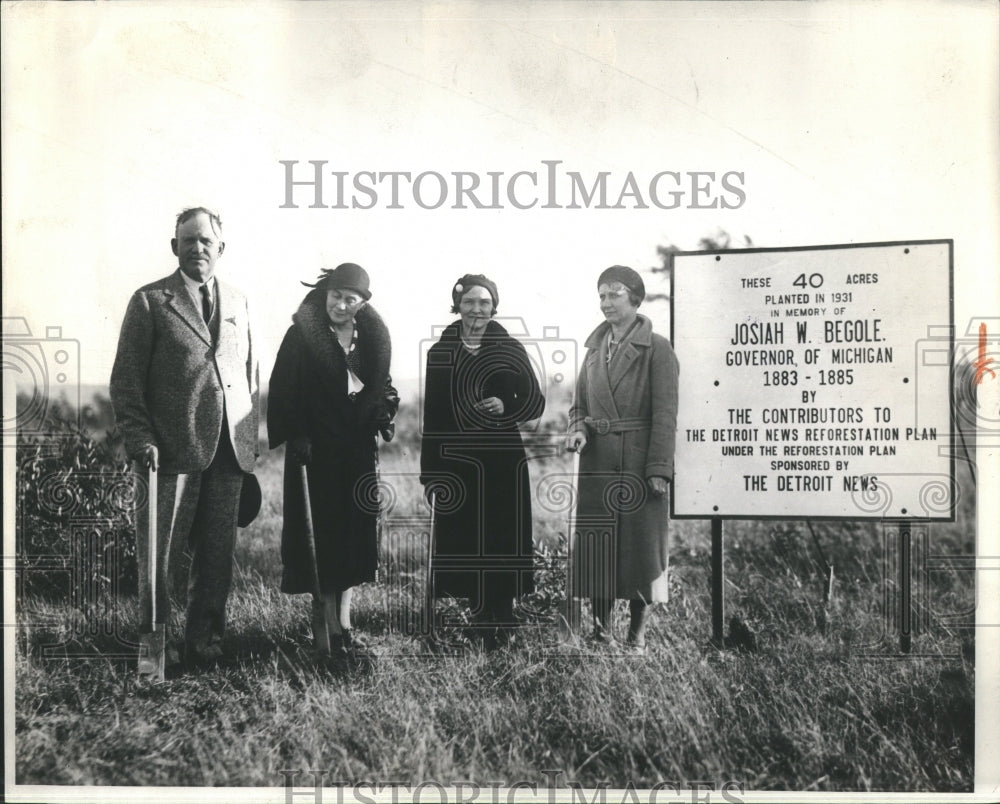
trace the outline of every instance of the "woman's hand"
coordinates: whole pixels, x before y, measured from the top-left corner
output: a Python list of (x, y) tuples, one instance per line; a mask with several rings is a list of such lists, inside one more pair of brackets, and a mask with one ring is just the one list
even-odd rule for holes
[(492, 415), (499, 416), (503, 415), (504, 411), (504, 404), (502, 400), (496, 397), (488, 397), (475, 404), (476, 409), (481, 412)]
[(668, 491), (668, 483), (667, 479), (659, 476), (653, 476), (647, 479), (647, 484), (651, 492), (656, 496), (663, 496)]
[(577, 431), (566, 436), (566, 447), (567, 451), (581, 453), (586, 446), (587, 440), (585, 433), (581, 431)]
[(387, 443), (391, 442), (395, 434), (395, 426), (392, 421), (393, 414), (384, 402), (376, 404), (373, 419), (374, 429), (382, 435), (383, 440)]

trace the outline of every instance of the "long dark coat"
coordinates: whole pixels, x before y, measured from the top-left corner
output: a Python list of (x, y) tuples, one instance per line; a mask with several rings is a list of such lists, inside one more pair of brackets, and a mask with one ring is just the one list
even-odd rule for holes
[[(480, 349), (473, 353), (461, 346), (460, 323), (456, 321), (444, 331), (439, 341), (428, 352), (425, 384), (421, 457), (421, 482), (439, 490), (436, 512), (435, 586), (438, 596), (468, 597), (474, 610), (484, 597), (488, 602), (524, 594), (533, 590), (533, 549), (529, 475), (525, 450), (517, 423), (539, 418), (544, 410), (544, 398), (524, 347), (493, 320), (487, 325)], [(503, 401), (504, 413), (498, 417), (476, 412), (475, 403), (493, 395)]]
[[(346, 360), (325, 312), (325, 291), (312, 290), (303, 301), (282, 341), (270, 379), (267, 420), (270, 448), (305, 435), (313, 446), (308, 476), (321, 589), (324, 593), (338, 591), (375, 579), (377, 564), (377, 503), (376, 476), (378, 422), (395, 415), (399, 400), (389, 375), (391, 348), (389, 333), (379, 314), (368, 304), (355, 317), (358, 333), (357, 348), (361, 363), (359, 378), (365, 386), (353, 399), (348, 396)], [(284, 470), (284, 509), (281, 552), (283, 564), (282, 591), (288, 593), (312, 592), (312, 573), (306, 540), (305, 513), (300, 466), (287, 449)]]
[(604, 322), (586, 340), (587, 351), (569, 418), (570, 432), (585, 432), (588, 442), (580, 457), (576, 519), (571, 548), (572, 594), (577, 596), (644, 600), (651, 602), (667, 601), (668, 535), (668, 497), (651, 495), (646, 482), (651, 476), (673, 479), (679, 364), (668, 340), (653, 332), (650, 320), (641, 314), (636, 326), (619, 348), (609, 367), (606, 361), (606, 337), (611, 326)]

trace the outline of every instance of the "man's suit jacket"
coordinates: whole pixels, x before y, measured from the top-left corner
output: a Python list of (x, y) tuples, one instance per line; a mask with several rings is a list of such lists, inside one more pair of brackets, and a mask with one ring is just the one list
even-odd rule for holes
[(258, 367), (254, 356), (246, 297), (236, 289), (217, 280), (218, 339), (214, 347), (209, 329), (177, 270), (171, 275), (141, 288), (131, 298), (124, 318), (110, 384), (111, 398), (129, 455), (135, 455), (150, 443), (159, 448), (161, 470), (167, 473), (188, 473), (209, 467), (220, 439), (224, 411), (237, 460), (244, 471), (252, 471), (258, 447)]

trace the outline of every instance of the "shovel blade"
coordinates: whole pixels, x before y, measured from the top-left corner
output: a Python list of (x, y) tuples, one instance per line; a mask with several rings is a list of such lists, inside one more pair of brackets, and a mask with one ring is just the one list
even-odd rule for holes
[(315, 648), (319, 654), (329, 656), (331, 652), (331, 646), (325, 610), (321, 602), (318, 605), (314, 603), (312, 609), (312, 622), (311, 620)]
[(568, 596), (558, 620), (558, 633), (560, 642), (564, 644), (576, 645), (578, 643), (581, 624), (581, 604), (580, 599)]
[(165, 681), (165, 633), (163, 629), (139, 635), (140, 650), (138, 664), (138, 674), (153, 681)]

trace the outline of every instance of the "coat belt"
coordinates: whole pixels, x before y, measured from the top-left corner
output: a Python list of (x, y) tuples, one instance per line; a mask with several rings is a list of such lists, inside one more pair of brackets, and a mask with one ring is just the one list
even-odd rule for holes
[(642, 430), (651, 428), (651, 420), (643, 418), (597, 419), (590, 417), (585, 417), (584, 423), (598, 435), (605, 435), (611, 433), (618, 433)]

